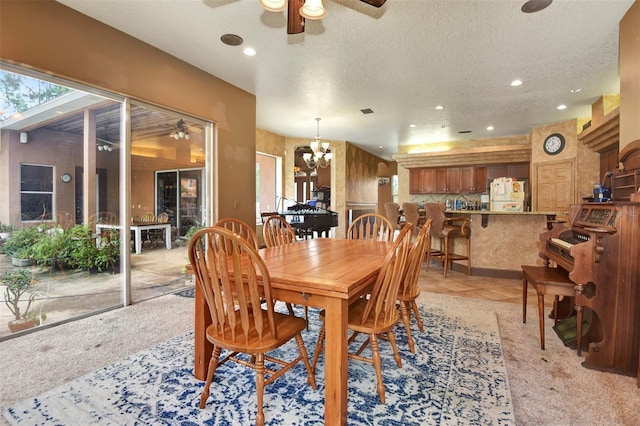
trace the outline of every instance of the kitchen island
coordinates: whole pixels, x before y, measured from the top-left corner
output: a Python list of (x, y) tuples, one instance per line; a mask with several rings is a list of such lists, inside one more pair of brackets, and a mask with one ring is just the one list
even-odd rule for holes
[[(521, 278), (521, 265), (544, 265), (543, 261), (539, 256), (540, 247), (539, 235), (545, 231), (556, 222), (556, 212), (500, 212), (473, 210), (445, 210), (446, 215), (453, 217), (465, 216), (470, 218), (471, 240), (471, 254), (472, 276), (489, 276), (499, 278)], [(466, 266), (454, 263), (454, 270), (465, 272)], [(456, 247), (454, 242), (453, 250), (460, 253), (464, 252), (464, 247)], [(487, 224), (490, 216), (490, 225)]]

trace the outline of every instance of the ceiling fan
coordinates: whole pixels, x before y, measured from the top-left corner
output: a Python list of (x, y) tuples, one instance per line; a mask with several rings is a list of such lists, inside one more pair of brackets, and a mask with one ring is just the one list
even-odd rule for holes
[[(322, 0), (259, 0), (263, 8), (268, 11), (275, 12), (283, 11), (286, 7), (288, 13), (287, 24), (287, 34), (299, 34), (304, 32), (305, 19), (321, 19), (326, 14), (322, 5)], [(362, 2), (378, 8), (384, 5), (387, 0), (359, 0)]]

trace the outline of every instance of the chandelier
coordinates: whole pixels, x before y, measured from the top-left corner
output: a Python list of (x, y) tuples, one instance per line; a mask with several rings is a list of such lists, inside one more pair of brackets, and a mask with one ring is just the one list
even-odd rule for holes
[(181, 119), (177, 122), (176, 129), (170, 136), (177, 140), (185, 138), (183, 139), (189, 140), (190, 136), (189, 132), (186, 126), (184, 121)]
[(303, 153), (303, 159), (309, 169), (313, 169), (317, 167), (325, 168), (330, 165), (333, 154), (330, 150), (330, 144), (327, 142), (320, 142), (319, 131), (319, 123), (322, 118), (316, 118), (317, 124), (317, 131), (316, 136), (310, 144), (310, 146), (312, 153)]

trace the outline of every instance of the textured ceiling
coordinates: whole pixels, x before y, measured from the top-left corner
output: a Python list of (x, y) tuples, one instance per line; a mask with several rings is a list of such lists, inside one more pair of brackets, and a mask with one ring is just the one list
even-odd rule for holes
[[(316, 132), (315, 117), (321, 117), (320, 134), (322, 139), (346, 140), (388, 160), (401, 146), (451, 140), (462, 140), (528, 134), (533, 127), (590, 115), (590, 106), (600, 95), (619, 92), (618, 63), (618, 23), (634, 1), (630, 0), (556, 0), (540, 13), (524, 14), (520, 9), (524, 0), (388, 0), (380, 10), (355, 0), (323, 0), (328, 13), (322, 21), (306, 21), (306, 32), (295, 36), (286, 34), (286, 13), (265, 12), (256, 0), (60, 0), (64, 4), (150, 44), (257, 96), (257, 127), (286, 136), (312, 138)], [(220, 35), (233, 32), (245, 40), (241, 47), (232, 47), (220, 43)], [(243, 47), (253, 47), (258, 53), (251, 58), (242, 54)], [(509, 85), (516, 77), (525, 83), (518, 88)], [(359, 110), (370, 107), (375, 113), (364, 116)], [(564, 112), (555, 109), (560, 103), (569, 106)], [(435, 105), (445, 105), (444, 111), (434, 110)]]

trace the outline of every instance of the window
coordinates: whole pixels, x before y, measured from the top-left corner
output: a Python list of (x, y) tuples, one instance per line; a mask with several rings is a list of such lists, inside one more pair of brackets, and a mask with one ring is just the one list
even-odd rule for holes
[(53, 166), (32, 165), (22, 164), (21, 167), (21, 221), (52, 220), (53, 202)]

